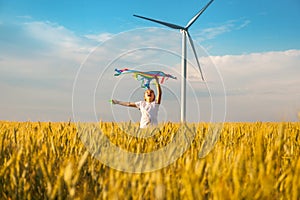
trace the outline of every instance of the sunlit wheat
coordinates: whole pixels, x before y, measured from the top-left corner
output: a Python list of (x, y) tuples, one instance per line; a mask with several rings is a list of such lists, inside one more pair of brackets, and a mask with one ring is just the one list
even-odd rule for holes
[[(299, 199), (300, 193), (300, 122), (260, 123), (226, 123), (210, 138), (208, 134), (212, 131), (211, 127), (216, 125), (207, 123), (189, 124), (190, 128), (197, 133), (188, 150), (173, 163), (166, 167), (157, 171), (137, 174), (118, 171), (104, 165), (92, 156), (92, 152), (87, 150), (75, 123), (29, 122), (0, 122), (0, 199), (295, 199)], [(127, 151), (138, 153), (145, 153), (157, 150), (171, 142), (179, 125), (174, 123), (166, 123), (155, 135), (145, 138), (141, 138), (125, 133), (131, 131), (136, 132), (139, 124), (129, 123), (130, 127), (123, 124), (98, 122), (97, 124), (112, 143)], [(205, 145), (211, 143), (215, 144), (212, 149), (208, 149)], [(95, 147), (101, 143), (93, 143), (86, 138), (86, 142), (90, 142)], [(214, 141), (207, 141), (209, 138)]]

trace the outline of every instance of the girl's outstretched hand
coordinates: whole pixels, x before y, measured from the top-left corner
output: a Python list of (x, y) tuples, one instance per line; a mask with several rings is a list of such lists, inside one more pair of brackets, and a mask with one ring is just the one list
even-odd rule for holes
[(113, 104), (119, 104), (119, 101), (117, 100), (112, 99), (109, 101)]

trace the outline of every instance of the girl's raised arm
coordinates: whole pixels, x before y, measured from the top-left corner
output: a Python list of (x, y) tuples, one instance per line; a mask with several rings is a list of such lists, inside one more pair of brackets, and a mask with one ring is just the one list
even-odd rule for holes
[(156, 103), (159, 104), (161, 103), (162, 90), (161, 89), (158, 78), (156, 77), (155, 81), (156, 79), (156, 88), (157, 92)]

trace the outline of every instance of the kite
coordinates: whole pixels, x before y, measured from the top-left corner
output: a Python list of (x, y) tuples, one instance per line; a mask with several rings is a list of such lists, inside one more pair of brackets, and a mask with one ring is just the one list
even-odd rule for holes
[(169, 78), (176, 79), (178, 79), (177, 78), (169, 74), (167, 74), (161, 71), (152, 71), (144, 72), (135, 70), (131, 70), (127, 68), (123, 68), (125, 69), (115, 69), (116, 74), (115, 72), (114, 76), (118, 76), (122, 74), (127, 74), (132, 73), (135, 79), (139, 81), (141, 81), (141, 87), (144, 88), (150, 88), (150, 82), (157, 77), (157, 78), (161, 78), (161, 79), (160, 83), (163, 84), (163, 82)]

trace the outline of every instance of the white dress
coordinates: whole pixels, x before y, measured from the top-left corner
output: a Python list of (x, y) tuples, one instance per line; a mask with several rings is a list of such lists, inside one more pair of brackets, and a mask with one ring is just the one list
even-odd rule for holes
[(150, 125), (156, 125), (158, 124), (157, 115), (158, 117), (159, 104), (158, 104), (154, 101), (150, 103), (145, 101), (138, 101), (140, 102), (135, 102), (136, 106), (140, 109), (141, 113), (140, 128), (145, 128), (149, 126)]

